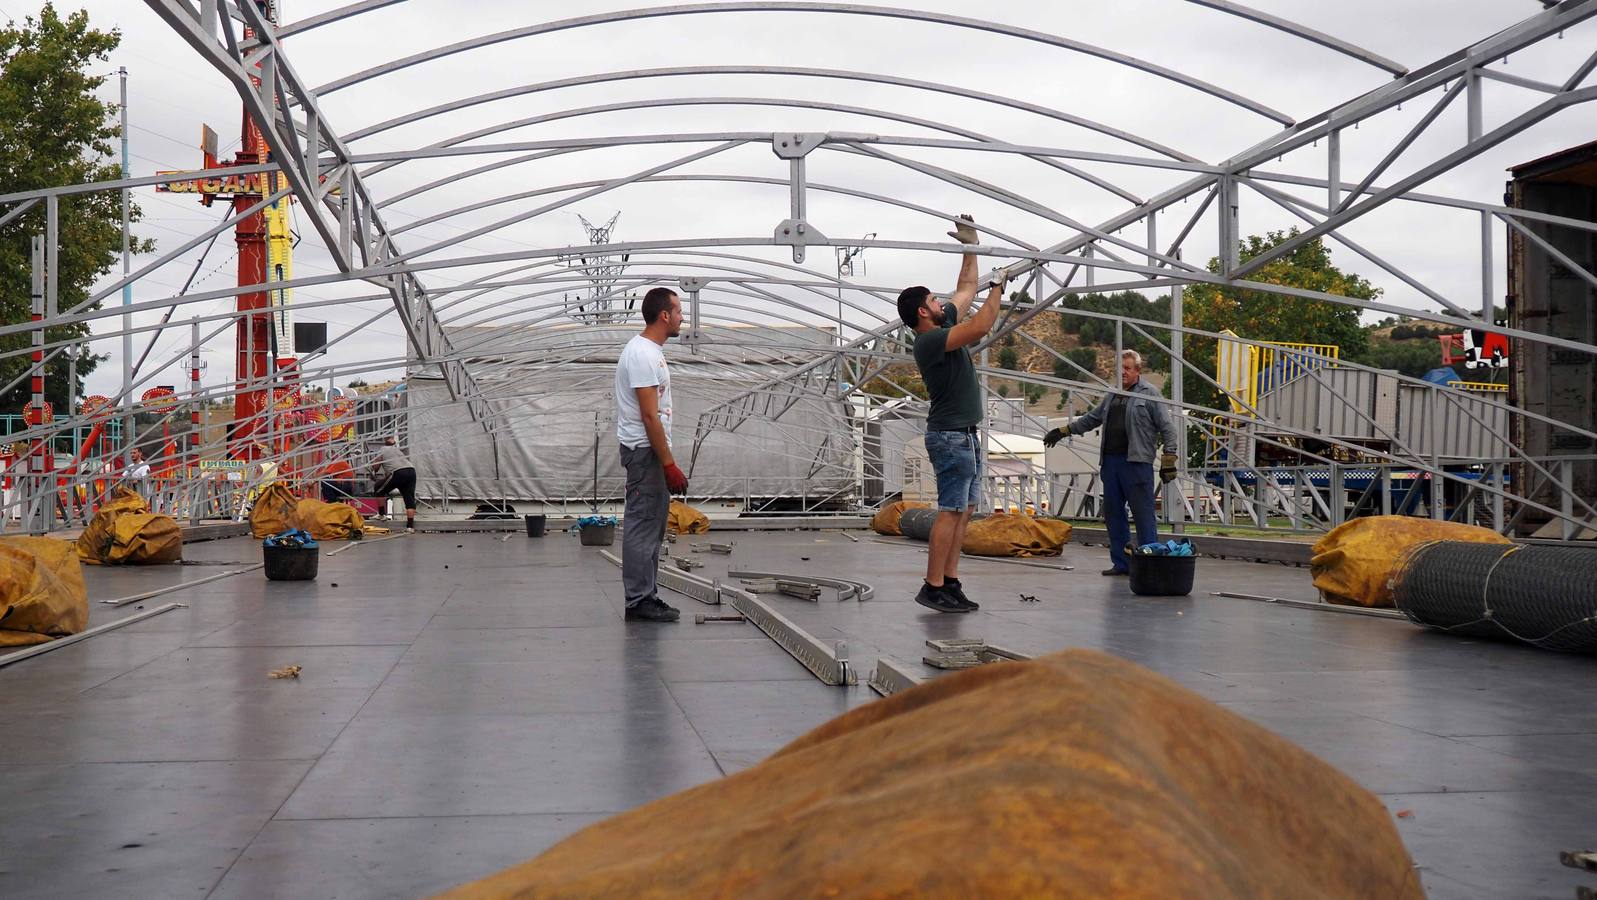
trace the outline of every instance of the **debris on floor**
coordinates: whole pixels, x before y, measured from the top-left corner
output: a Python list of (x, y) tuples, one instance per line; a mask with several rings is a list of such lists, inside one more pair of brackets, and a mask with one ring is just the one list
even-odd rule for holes
[(303, 668), (298, 665), (289, 665), (269, 671), (269, 677), (275, 679), (298, 678)]
[(984, 664), (1012, 660), (1028, 660), (1031, 656), (989, 644), (981, 638), (927, 639), (926, 646), (934, 652), (923, 657), (923, 663), (937, 669), (957, 669), (970, 668)]

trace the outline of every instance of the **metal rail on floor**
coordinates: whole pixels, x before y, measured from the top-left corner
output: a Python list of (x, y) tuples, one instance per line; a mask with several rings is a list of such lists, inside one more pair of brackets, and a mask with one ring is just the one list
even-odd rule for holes
[[(718, 581), (709, 581), (669, 567), (658, 569), (658, 583), (663, 587), (710, 605), (728, 604), (772, 639), (826, 684), (837, 686), (857, 684), (857, 678), (848, 661), (846, 643), (840, 640), (832, 648), (750, 593), (723, 585)], [(623, 561), (610, 551), (601, 551), (601, 556), (619, 567)]]
[(179, 608), (187, 608), (187, 604), (183, 604), (174, 602), (91, 628), (73, 635), (59, 638), (0, 656), (0, 668), (70, 645), (94, 636)]
[(914, 687), (925, 682), (925, 679), (911, 672), (907, 664), (892, 657), (884, 656), (878, 658), (867, 683), (870, 688), (881, 696), (890, 696), (896, 692)]

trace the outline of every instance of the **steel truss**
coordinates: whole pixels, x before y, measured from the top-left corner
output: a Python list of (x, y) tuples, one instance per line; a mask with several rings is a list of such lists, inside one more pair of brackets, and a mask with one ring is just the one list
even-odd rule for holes
[[(279, 172), (337, 272), (272, 283), (273, 290), (366, 283), (376, 291), (296, 303), (296, 309), (356, 309), (362, 321), (333, 338), (328, 357), (305, 371), (306, 380), (404, 368), (419, 378), (434, 371), (492, 443), (511, 428), (489, 398), (536, 387), (534, 374), (615, 348), (583, 339), (507, 352), (492, 339), (495, 328), (533, 332), (571, 321), (564, 294), (583, 289), (599, 305), (659, 283), (677, 285), (689, 309), (683, 347), (722, 371), (736, 371), (735, 350), (800, 360), (708, 411), (694, 424), (693, 457), (709, 439), (734, 440), (749, 420), (776, 423), (803, 402), (846, 402), (907, 357), (891, 300), (901, 285), (865, 284), (802, 265), (809, 248), (848, 245), (879, 253), (958, 255), (963, 247), (918, 239), (956, 211), (859, 183), (812, 181), (809, 170), (820, 162), (910, 177), (1005, 213), (1003, 228), (984, 228), (981, 248), (1036, 300), (1006, 311), (990, 342), (1010, 333), (1061, 357), (1017, 328), (1077, 294), (1118, 290), (1171, 291), (1173, 321), (1116, 323), (1169, 349), (1176, 390), (1188, 376), (1214, 382), (1181, 354), (1185, 337), (1215, 337), (1183, 325), (1181, 288), (1200, 284), (1317, 299), (1454, 326), (1464, 314), (1491, 323), (1494, 235), (1514, 232), (1594, 289), (1597, 276), (1541, 236), (1541, 226), (1597, 233), (1597, 223), (1420, 191), (1423, 186), (1554, 116), (1597, 98), (1597, 43), (1582, 25), (1597, 14), (1597, 0), (1562, 0), (1457, 52), (1411, 67), (1346, 40), (1228, 0), (1187, 0), (1197, 7), (1268, 30), (1274, 40), (1313, 44), (1370, 73), (1375, 86), (1317, 114), (1300, 117), (1225, 85), (1108, 47), (1001, 22), (890, 6), (812, 2), (721, 2), (657, 5), (543, 22), (436, 47), (311, 86), (284, 47), (285, 38), (397, 15), (398, 0), (364, 0), (277, 27), (249, 0), (145, 0), (147, 5), (235, 90), (274, 151), (270, 164), (212, 172)], [(1223, 159), (1209, 161), (1149, 134), (1008, 94), (892, 72), (788, 65), (703, 65), (588, 73), (468, 94), (345, 131), (330, 122), (322, 100), (404, 71), (511, 42), (670, 17), (691, 21), (726, 13), (901, 21), (1089, 57), (1149, 76), (1173, 92), (1250, 119), (1271, 133)], [(692, 84), (705, 77), (737, 78), (739, 85), (872, 85), (1031, 117), (1112, 141), (1112, 151), (1009, 141), (996, 131), (823, 96), (682, 94), (525, 113), (464, 132), (431, 134), (400, 150), (375, 147), (371, 138), (438, 128), (449, 114), (476, 107), (508, 109), (519, 102), (607, 84)], [(469, 243), (622, 191), (729, 186), (773, 192), (764, 227), (735, 234), (487, 252)], [(1480, 297), (1460, 300), (1347, 231), (1393, 203), (1479, 216), (1481, 243), (1459, 253), (1480, 260)], [(503, 134), (549, 123), (670, 108), (803, 110), (906, 132), (730, 130), (506, 141)], [(1436, 305), (1422, 310), (1255, 281), (1269, 264), (1317, 237), (1336, 243)], [(175, 312), (264, 287), (189, 292), (119, 308), (93, 308), (124, 285), (118, 280), (72, 310), (46, 306), (41, 321), (0, 325), (0, 336), (28, 332), (34, 344), (0, 355), (76, 353), (75, 342), (42, 340), (44, 326), (90, 322), (96, 341), (148, 333), (154, 342)], [(1591, 498), (1571, 495), (1566, 463), (1532, 456), (1512, 443), (1496, 465), (1522, 465), (1540, 487), (1484, 480), (1465, 486), (1490, 506), (1501, 529), (1529, 510), (1558, 519), (1566, 537), (1597, 518)], [(995, 156), (1021, 161), (1123, 208), (1091, 222), (1070, 214), (1072, 198), (1041, 195), (947, 162)], [(924, 217), (927, 232), (861, 241), (832, 239), (809, 214), (813, 197)], [(535, 174), (544, 161), (623, 147), (664, 153), (648, 165), (564, 184)], [(228, 332), (238, 313), (194, 315), (190, 345), (155, 353), (128, 373), (129, 394)], [(0, 194), (0, 226), (44, 207), (52, 224), (56, 199), (76, 193), (144, 187), (179, 175)], [(1300, 235), (1245, 262), (1239, 256), (1243, 212), (1256, 206), (1300, 221)], [(1561, 77), (1543, 80), (1505, 69), (1508, 56), (1536, 55), (1565, 33), (1591, 48)], [(1378, 117), (1407, 126), (1357, 170), (1342, 150), (1343, 135)], [(1254, 517), (1309, 508), (1327, 523), (1336, 517), (1327, 498), (1294, 486), (1271, 497), (1252, 490)], [(332, 360), (367, 328), (393, 319), (404, 331), (407, 351)], [(1395, 434), (1384, 464), (1411, 468), (1443, 482), (1464, 480)], [(984, 367), (983, 374), (1078, 392), (1115, 391), (1091, 371), (1066, 379)], [(836, 340), (797, 351), (761, 341), (760, 328), (774, 324), (801, 330), (835, 328)], [(125, 281), (135, 281), (186, 255), (234, 224), (226, 218), (145, 265)], [(1496, 327), (1510, 338), (1591, 357), (1591, 343)], [(74, 413), (12, 436), (38, 443), (86, 423)], [(526, 188), (476, 198), (463, 188), (514, 171)], [(385, 189), (424, 161), (458, 167), (448, 175)], [(112, 328), (113, 315), (165, 312), (163, 323)], [(622, 262), (595, 274), (561, 265), (572, 257)], [(1597, 437), (1574, 424), (1517, 412), (1579, 438)], [(194, 391), (187, 404), (226, 400), (232, 386)], [(765, 175), (734, 168), (756, 150), (773, 169)], [(54, 491), (54, 484), (7, 499), (12, 509)], [(1220, 491), (1236, 500), (1249, 493), (1233, 471)], [(748, 337), (731, 345), (709, 326), (738, 326)], [(1217, 249), (1218, 272), (1195, 264), (1208, 245)], [(1502, 105), (1487, 128), (1486, 83)], [(423, 285), (428, 274), (461, 278), (460, 283)], [(1217, 411), (1180, 403), (1199, 422)], [(1302, 175), (1305, 158), (1316, 160), (1323, 177)], [(456, 229), (448, 238), (425, 237), (432, 225)], [(1405, 102), (1420, 114), (1393, 118)], [(390, 228), (387, 212), (409, 218)], [(1444, 403), (1449, 388), (1428, 387)], [(1150, 173), (1166, 185), (1149, 192)]]

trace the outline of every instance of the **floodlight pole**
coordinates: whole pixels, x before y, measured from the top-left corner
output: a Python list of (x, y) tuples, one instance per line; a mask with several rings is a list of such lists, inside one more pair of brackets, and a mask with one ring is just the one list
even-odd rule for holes
[[(131, 436), (133, 432), (132, 381), (133, 376), (132, 315), (125, 311), (121, 317), (122, 337), (122, 430), (123, 438), (121, 450), (126, 465), (131, 465)], [(125, 310), (132, 305), (132, 284), (128, 277), (131, 271), (130, 208), (130, 190), (124, 187), (121, 192), (122, 232), (122, 271), (124, 283), (122, 290), (122, 304)], [(120, 122), (121, 174), (124, 179), (131, 178), (128, 126), (128, 113), (127, 70), (125, 66), (118, 69), (120, 85)], [(67, 414), (75, 414), (76, 409), (69, 409)]]

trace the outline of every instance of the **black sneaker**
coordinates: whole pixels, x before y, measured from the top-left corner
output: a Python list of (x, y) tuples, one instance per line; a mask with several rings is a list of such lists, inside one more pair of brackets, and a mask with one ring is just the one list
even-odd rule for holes
[(1121, 576), (1129, 576), (1129, 571), (1125, 569), (1113, 568), (1102, 570), (1101, 575), (1106, 577)]
[(943, 587), (945, 593), (952, 597), (956, 602), (970, 611), (975, 611), (979, 609), (979, 604), (971, 600), (963, 593), (961, 582), (955, 578), (946, 578)]
[(957, 600), (940, 587), (934, 587), (924, 581), (922, 587), (915, 597), (915, 602), (923, 606), (939, 612), (952, 613), (970, 612), (968, 608), (959, 604)]
[(626, 609), (625, 616), (626, 621), (645, 621), (668, 622), (678, 621), (680, 612), (657, 598), (648, 598)]

